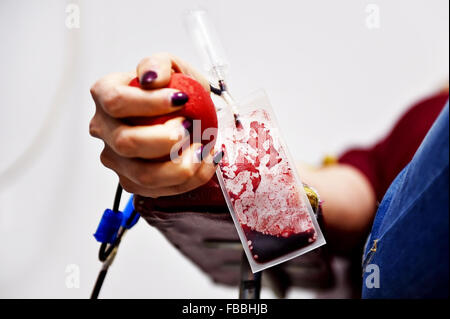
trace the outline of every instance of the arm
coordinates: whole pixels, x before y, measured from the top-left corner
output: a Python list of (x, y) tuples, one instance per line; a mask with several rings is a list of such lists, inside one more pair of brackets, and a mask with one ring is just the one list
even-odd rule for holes
[(318, 169), (314, 169), (300, 163), (298, 167), (300, 175), (303, 181), (317, 190), (323, 203), (322, 206), (324, 225), (326, 229), (327, 240), (333, 247), (339, 251), (343, 250), (348, 251), (363, 240), (370, 228), (376, 209), (376, 198), (375, 193), (370, 183), (362, 173), (350, 165), (342, 164), (338, 164)]
[(448, 91), (444, 91), (421, 101), (410, 108), (404, 114), (395, 124), (390, 132), (382, 139), (375, 144), (365, 148), (353, 148), (341, 155), (337, 164), (318, 169), (312, 169), (304, 165), (298, 167), (303, 181), (316, 188), (323, 202), (323, 214), (328, 242), (340, 251), (345, 248), (346, 252), (365, 239), (370, 229), (376, 210), (377, 202), (380, 202), (391, 183), (404, 167), (409, 163), (426, 134), (448, 99)]

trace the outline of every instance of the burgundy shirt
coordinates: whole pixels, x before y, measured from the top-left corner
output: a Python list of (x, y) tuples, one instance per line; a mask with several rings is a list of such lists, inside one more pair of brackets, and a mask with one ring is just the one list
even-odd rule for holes
[(410, 161), (433, 123), (445, 105), (449, 97), (448, 92), (442, 92), (422, 100), (407, 110), (397, 122), (389, 133), (381, 140), (371, 147), (355, 148), (348, 150), (338, 158), (339, 163), (350, 165), (358, 169), (366, 176), (373, 188), (376, 194), (377, 200), (381, 201), (388, 188), (395, 178), (400, 172)]

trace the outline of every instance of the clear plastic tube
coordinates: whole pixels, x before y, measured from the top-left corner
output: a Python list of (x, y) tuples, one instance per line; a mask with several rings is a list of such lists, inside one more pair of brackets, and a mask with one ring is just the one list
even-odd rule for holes
[(214, 78), (216, 82), (225, 81), (229, 65), (226, 56), (224, 49), (219, 39), (220, 39), (214, 26), (211, 22), (206, 11), (201, 9), (189, 11), (187, 14), (185, 21), (187, 30), (191, 36), (202, 59), (203, 67), (208, 74)]

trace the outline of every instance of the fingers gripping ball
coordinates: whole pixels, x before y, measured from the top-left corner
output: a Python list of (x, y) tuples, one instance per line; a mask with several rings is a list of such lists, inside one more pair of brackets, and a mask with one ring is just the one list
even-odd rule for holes
[[(179, 73), (174, 73), (171, 77), (170, 81), (167, 87), (179, 90), (187, 94), (189, 98), (188, 102), (178, 111), (164, 115), (142, 119), (133, 119), (133, 123), (136, 124), (152, 125), (164, 123), (170, 119), (181, 116), (192, 121), (196, 125), (201, 125), (201, 131), (195, 128), (193, 129), (201, 132), (201, 137), (194, 136), (197, 142), (201, 142), (204, 144), (211, 142), (215, 142), (214, 136), (216, 136), (218, 124), (217, 117), (214, 105), (209, 93), (204, 89), (202, 85), (192, 78), (186, 75)], [(134, 78), (129, 84), (131, 86), (140, 87), (138, 78)]]

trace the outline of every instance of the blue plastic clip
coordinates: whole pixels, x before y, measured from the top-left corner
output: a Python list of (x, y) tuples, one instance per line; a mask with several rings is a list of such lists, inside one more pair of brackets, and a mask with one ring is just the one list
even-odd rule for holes
[[(131, 228), (138, 222), (140, 215), (134, 211), (133, 199), (133, 195), (131, 195), (129, 200), (123, 212), (123, 216), (122, 225), (124, 228), (129, 229)], [(134, 217), (130, 220), (129, 220), (133, 213), (134, 213)]]
[(140, 217), (138, 213), (134, 211), (133, 198), (133, 194), (129, 200), (123, 212), (119, 211), (115, 212), (110, 209), (106, 209), (104, 212), (94, 236), (97, 241), (102, 243), (106, 243), (113, 244), (117, 236), (120, 226), (129, 229), (133, 227), (138, 221)]
[(115, 240), (120, 226), (123, 220), (123, 213), (119, 211), (115, 212), (110, 209), (106, 209), (104, 212), (94, 236), (98, 242), (104, 243), (108, 243), (112, 244)]

